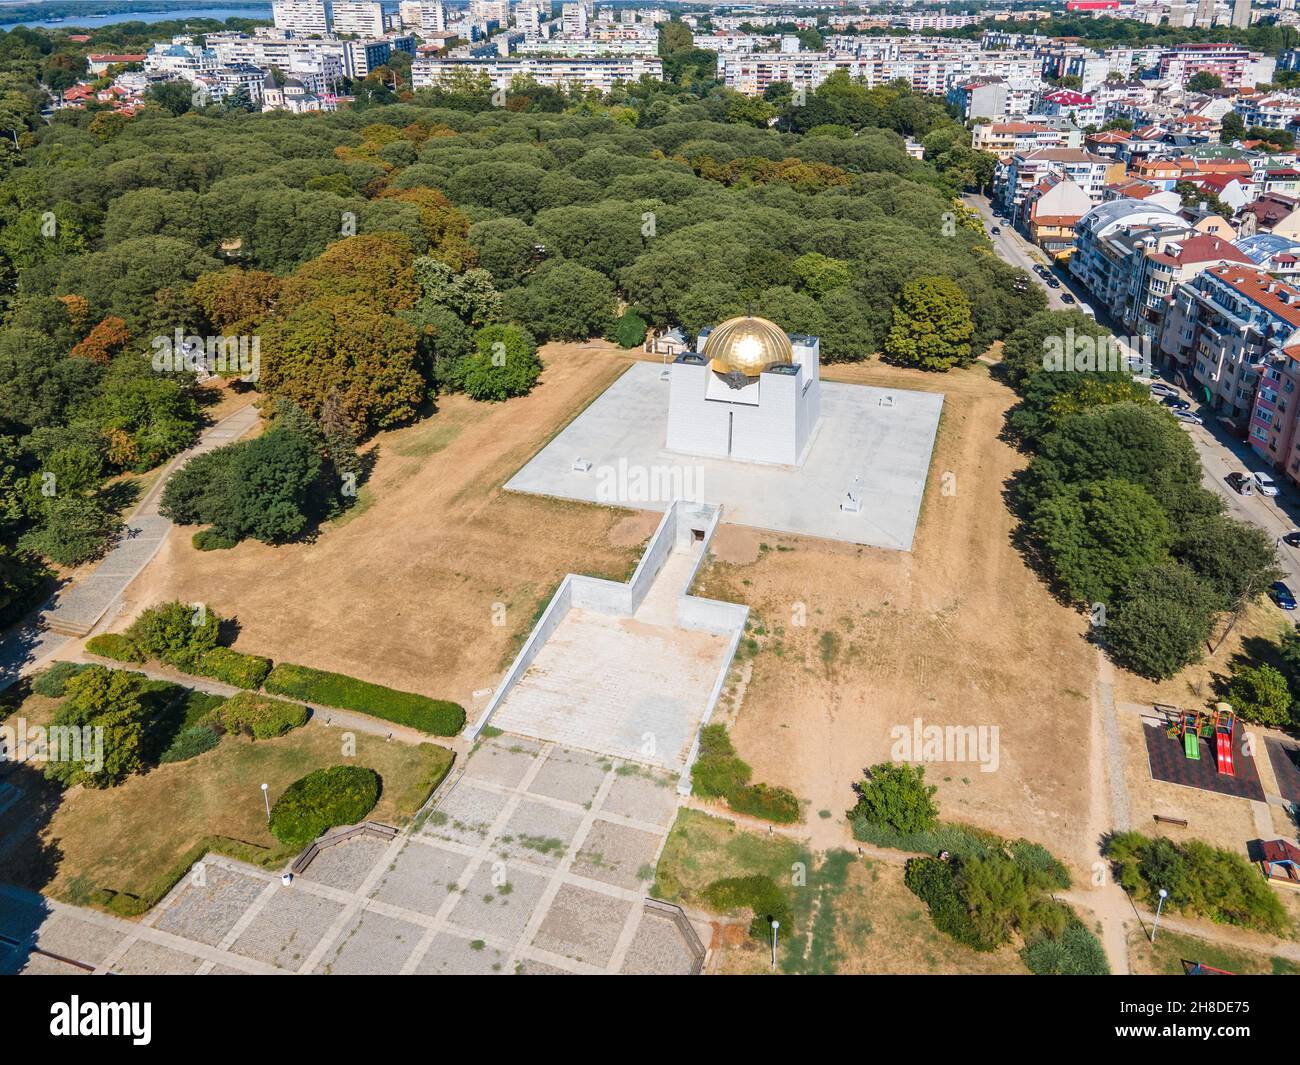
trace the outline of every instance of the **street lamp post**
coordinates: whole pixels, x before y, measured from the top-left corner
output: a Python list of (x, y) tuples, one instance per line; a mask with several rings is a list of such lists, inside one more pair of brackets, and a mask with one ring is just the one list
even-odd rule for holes
[(271, 814), (269, 803), (268, 788), (268, 783), (261, 783), (261, 789), (266, 807), (267, 821), (270, 822)]
[(777, 961), (777, 945), (779, 926), (779, 920), (772, 920), (771, 925), (773, 933), (772, 948), (772, 959), (771, 966), (773, 971), (775, 970)]
[(1151, 941), (1154, 945), (1155, 940), (1163, 904), (1168, 894), (1166, 889), (1161, 888), (1158, 892), (1159, 899), (1156, 913), (1152, 928)]

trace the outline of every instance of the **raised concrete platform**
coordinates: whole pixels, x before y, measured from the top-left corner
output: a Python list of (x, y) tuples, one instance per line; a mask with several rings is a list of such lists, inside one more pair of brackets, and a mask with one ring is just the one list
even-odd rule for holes
[(574, 574), (566, 576), (469, 734), (475, 740), (488, 727), (677, 773), (682, 793), (689, 792), (689, 770), (697, 749), (699, 728), (710, 719), (749, 611), (743, 606), (687, 594), (721, 516), (716, 506), (678, 501), (668, 508), (629, 582), (620, 583)]
[[(822, 382), (822, 419), (801, 467), (788, 467), (682, 455), (665, 449), (669, 385), (657, 363), (636, 363), (514, 476), (505, 487), (520, 492), (661, 511), (677, 496), (723, 506), (725, 522), (899, 550), (911, 549), (943, 401), (941, 394)], [(858, 511), (840, 509), (850, 492), (858, 500)], [(592, 464), (586, 470), (574, 469), (581, 459)]]

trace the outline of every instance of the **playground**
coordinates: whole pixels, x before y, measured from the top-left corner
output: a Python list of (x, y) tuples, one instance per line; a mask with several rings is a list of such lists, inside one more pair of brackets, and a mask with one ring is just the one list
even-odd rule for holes
[(1265, 794), (1253, 756), (1245, 750), (1244, 732), (1231, 709), (1224, 703), (1211, 712), (1161, 707), (1165, 714), (1165, 721), (1144, 720), (1144, 732), (1151, 775), (1154, 779), (1204, 790), (1263, 802)]

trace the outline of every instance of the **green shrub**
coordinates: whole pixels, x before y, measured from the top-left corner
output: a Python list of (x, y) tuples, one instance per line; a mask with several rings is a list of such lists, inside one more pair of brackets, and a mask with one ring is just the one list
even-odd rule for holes
[(752, 774), (751, 767), (737, 756), (725, 726), (718, 724), (708, 724), (701, 729), (697, 759), (692, 767), (692, 789), (695, 794), (707, 798), (724, 798), (748, 784)]
[(146, 609), (127, 630), (127, 634), (144, 654), (188, 672), (193, 672), (201, 656), (217, 647), (221, 620), (215, 613), (201, 604), (193, 605), (177, 601), (171, 601)]
[(281, 662), (273, 668), (263, 684), (268, 691), (332, 707), (360, 712), (434, 735), (454, 736), (462, 729), (465, 719), (464, 709), (456, 703), (392, 689), (344, 675)]
[(268, 658), (240, 653), (225, 647), (216, 647), (200, 655), (195, 667), (195, 673), (242, 688), (255, 690), (260, 688), (271, 669), (271, 662)]
[(1067, 890), (1071, 887), (1071, 877), (1065, 866), (1041, 845), (1020, 838), (1009, 845), (1009, 849), (1013, 860), (1030, 878), (1052, 889)]
[(234, 548), (239, 543), (238, 539), (222, 533), (215, 529), (206, 529), (194, 534), (191, 539), (192, 545), (195, 549), (200, 551), (223, 550)]
[(975, 924), (970, 911), (958, 892), (956, 870), (953, 863), (934, 858), (912, 858), (905, 865), (905, 885), (927, 905), (936, 928), (961, 943), (980, 951), (994, 950), (998, 944), (983, 936)]
[(1164, 837), (1150, 838), (1134, 831), (1114, 835), (1107, 844), (1106, 855), (1115, 866), (1117, 880), (1126, 891), (1149, 905), (1154, 905), (1160, 888), (1168, 891), (1165, 908), (1274, 934), (1284, 934), (1291, 925), (1281, 900), (1244, 855), (1193, 840), (1180, 845)]
[(287, 845), (304, 846), (331, 828), (360, 822), (373, 808), (379, 799), (381, 780), (372, 769), (356, 766), (335, 766), (312, 772), (289, 786), (273, 805), (270, 827), (276, 838)]
[(36, 694), (52, 698), (62, 698), (66, 693), (66, 687), (68, 680), (88, 668), (90, 664), (59, 661), (38, 675), (31, 681), (31, 690)]
[(759, 783), (745, 786), (734, 790), (727, 795), (728, 804), (734, 811), (774, 822), (786, 824), (800, 821), (800, 806), (798, 798), (787, 788)]
[(860, 801), (848, 813), (850, 820), (860, 818), (869, 823), (886, 827), (902, 833), (918, 833), (932, 830), (938, 825), (938, 809), (932, 798), (938, 787), (925, 784), (925, 767), (887, 762), (869, 767), (868, 778), (857, 786)]
[(212, 712), (210, 722), (226, 732), (242, 732), (259, 739), (275, 738), (305, 724), (309, 717), (309, 710), (303, 705), (270, 698), (244, 690), (229, 698)]
[(853, 835), (856, 840), (885, 848), (934, 855), (945, 851), (965, 857), (983, 857), (1001, 848), (1003, 842), (995, 834), (960, 824), (942, 823), (925, 832), (903, 833), (887, 827), (873, 824), (857, 817), (851, 822)]
[(749, 930), (752, 937), (770, 944), (772, 939), (771, 923), (775, 919), (783, 929), (791, 929), (792, 913), (789, 901), (773, 879), (762, 874), (743, 877), (726, 878), (715, 881), (706, 886), (702, 894), (703, 901), (713, 910), (725, 913), (747, 908), (754, 913)]
[(86, 642), (85, 649), (88, 653), (122, 662), (139, 663), (144, 661), (146, 656), (127, 635), (108, 633), (93, 637)]
[(1033, 974), (1040, 975), (1110, 975), (1110, 969), (1103, 947), (1096, 937), (1075, 917), (1060, 936), (1041, 935), (1035, 938), (1021, 951), (1021, 958)]
[(184, 761), (197, 756), (217, 746), (220, 740), (218, 733), (212, 727), (199, 725), (182, 729), (175, 737), (170, 745), (160, 758), (161, 764)]

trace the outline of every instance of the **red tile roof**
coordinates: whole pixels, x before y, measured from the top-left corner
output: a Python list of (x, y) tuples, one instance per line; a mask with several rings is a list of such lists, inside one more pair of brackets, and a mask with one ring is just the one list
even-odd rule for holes
[[(1295, 328), (1300, 328), (1300, 290), (1256, 269), (1244, 269), (1240, 266), (1225, 266), (1213, 267), (1209, 272), (1243, 296), (1253, 301)], [(1290, 302), (1283, 299), (1283, 295), (1287, 296)]]

